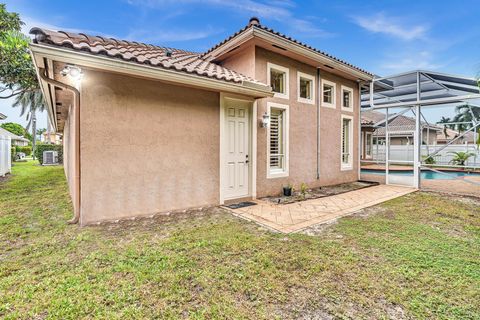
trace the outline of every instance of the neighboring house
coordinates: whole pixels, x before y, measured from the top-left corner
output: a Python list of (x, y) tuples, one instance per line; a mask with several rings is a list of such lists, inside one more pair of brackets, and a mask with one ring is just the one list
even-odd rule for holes
[[(446, 144), (453, 140), (454, 139), (460, 136), (460, 132), (452, 129), (446, 128), (447, 129), (443, 129), (437, 133), (437, 144)], [(454, 144), (474, 144), (475, 142), (475, 136), (474, 132), (471, 131), (466, 133), (455, 141)]]
[(0, 135), (5, 136), (10, 136), (11, 138), (11, 145), (14, 146), (27, 146), (30, 142), (29, 140), (23, 137), (19, 136), (16, 135), (5, 129), (0, 127)]
[(54, 132), (47, 133), (49, 132), (43, 132), (40, 137), (40, 141), (43, 143), (55, 144), (58, 145), (62, 144), (62, 135), (58, 133), (52, 133)]
[[(358, 81), (371, 81), (372, 74), (265, 27), (254, 17), (246, 27), (204, 53), (196, 53), (175, 49), (73, 33), (35, 28), (30, 31), (36, 36), (31, 48), (51, 119), (56, 131), (63, 134), (65, 171), (72, 196), (76, 215), (82, 224), (195, 207), (199, 207), (279, 194), (285, 185), (305, 183), (311, 187), (355, 181), (359, 178), (358, 162), (359, 102)], [(83, 73), (82, 86), (77, 84)]]
[[(362, 144), (362, 150), (366, 150), (362, 159), (367, 159), (371, 158), (371, 145), (384, 144), (386, 139), (385, 132), (386, 114), (379, 112), (370, 110), (361, 112), (362, 130), (362, 136), (364, 136)], [(415, 120), (416, 119), (399, 114), (393, 114), (389, 116), (388, 127), (390, 138), (390, 145), (409, 145), (413, 144), (413, 132), (415, 129)], [(428, 124), (422, 121), (422, 144), (435, 145), (437, 144), (437, 134), (444, 129), (435, 125)]]

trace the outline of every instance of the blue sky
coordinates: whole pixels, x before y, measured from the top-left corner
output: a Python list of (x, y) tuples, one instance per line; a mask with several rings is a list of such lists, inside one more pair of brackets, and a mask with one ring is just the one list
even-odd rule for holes
[[(25, 33), (33, 26), (40, 26), (49, 28), (76, 31), (180, 48), (195, 51), (204, 51), (243, 27), (251, 16), (258, 16), (263, 24), (381, 76), (419, 68), (445, 72), (474, 77), (480, 74), (480, 0), (464, 0), (460, 2), (432, 0), (411, 1), (403, 0), (380, 1), (376, 0), (351, 1), (301, 1), (279, 0), (263, 1), (241, 0), (105, 0), (99, 1), (11, 0), (6, 2), (8, 11), (19, 12), (26, 25)], [(19, 111), (11, 108), (11, 101), (0, 101), (0, 112), (7, 114), (10, 121), (25, 123), (18, 116)], [(443, 114), (452, 115), (452, 110), (442, 109), (425, 112), (430, 120), (435, 121)], [(45, 116), (40, 117), (40, 127), (46, 126)]]

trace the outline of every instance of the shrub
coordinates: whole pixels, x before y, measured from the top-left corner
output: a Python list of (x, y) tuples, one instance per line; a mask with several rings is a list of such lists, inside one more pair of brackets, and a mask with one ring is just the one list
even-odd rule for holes
[(63, 163), (63, 149), (62, 145), (46, 144), (37, 144), (36, 147), (35, 152), (35, 156), (42, 165), (43, 163), (43, 152), (46, 151), (57, 151), (58, 155), (59, 163)]
[(26, 156), (30, 156), (32, 152), (32, 147), (30, 146), (24, 146), (19, 148), (18, 147), (17, 152), (21, 152), (25, 153)]
[(15, 161), (16, 151), (17, 153), (16, 148), (16, 147), (12, 146), (11, 149), (11, 161), (13, 162)]

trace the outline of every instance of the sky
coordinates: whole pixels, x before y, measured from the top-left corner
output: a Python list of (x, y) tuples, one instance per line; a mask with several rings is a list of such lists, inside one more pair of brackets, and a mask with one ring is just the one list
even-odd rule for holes
[[(20, 13), (22, 19), (26, 24), (24, 28), (25, 34), (34, 26), (119, 38), (201, 52), (213, 46), (246, 25), (250, 17), (258, 16), (262, 24), (381, 76), (417, 69), (424, 69), (474, 77), (480, 76), (480, 0), (449, 1), (437, 0), (391, 0), (387, 1), (369, 0), (304, 1), (282, 0), (257, 1), (249, 0), (115, 0), (90, 1), (30, 0), (2, 1), (7, 4), (7, 10)], [(19, 119), (19, 110), (11, 108), (11, 101), (0, 100), (0, 112), (8, 116), (7, 120), (24, 124), (26, 119)], [(451, 107), (426, 111), (425, 115), (430, 122), (438, 121), (442, 115), (451, 116), (455, 113)], [(39, 115), (38, 127), (46, 127), (46, 115)]]

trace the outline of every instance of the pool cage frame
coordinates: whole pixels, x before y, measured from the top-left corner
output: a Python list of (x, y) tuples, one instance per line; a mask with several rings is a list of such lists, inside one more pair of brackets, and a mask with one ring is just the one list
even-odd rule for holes
[[(376, 77), (366, 86), (361, 86), (362, 93), (361, 98), (361, 111), (374, 110), (384, 110), (386, 115), (381, 122), (385, 122), (385, 162), (386, 184), (392, 184), (389, 180), (389, 160), (390, 140), (389, 121), (391, 120), (390, 109), (404, 109), (394, 115), (396, 116), (412, 111), (415, 117), (415, 127), (413, 131), (413, 142), (414, 148), (412, 166), (413, 164), (413, 181), (412, 186), (421, 189), (421, 170), (423, 169), (451, 176), (456, 179), (453, 175), (437, 170), (433, 167), (441, 167), (471, 169), (480, 169), (480, 166), (438, 165), (427, 164), (422, 159), (421, 154), (423, 129), (422, 120), (427, 124), (427, 131), (430, 126), (422, 113), (422, 108), (441, 107), (452, 107), (452, 104), (465, 103), (469, 106), (472, 117), (471, 127), (432, 153), (428, 149), (426, 159), (434, 156), (463, 137), (468, 133), (473, 131), (475, 144), (478, 140), (477, 132), (480, 127), (480, 119), (476, 118), (472, 110), (471, 105), (467, 103), (480, 97), (479, 83), (476, 79), (423, 70), (417, 70), (384, 77)], [(480, 183), (463, 179), (462, 181), (480, 186)], [(442, 125), (456, 124), (460, 123), (451, 122)]]

